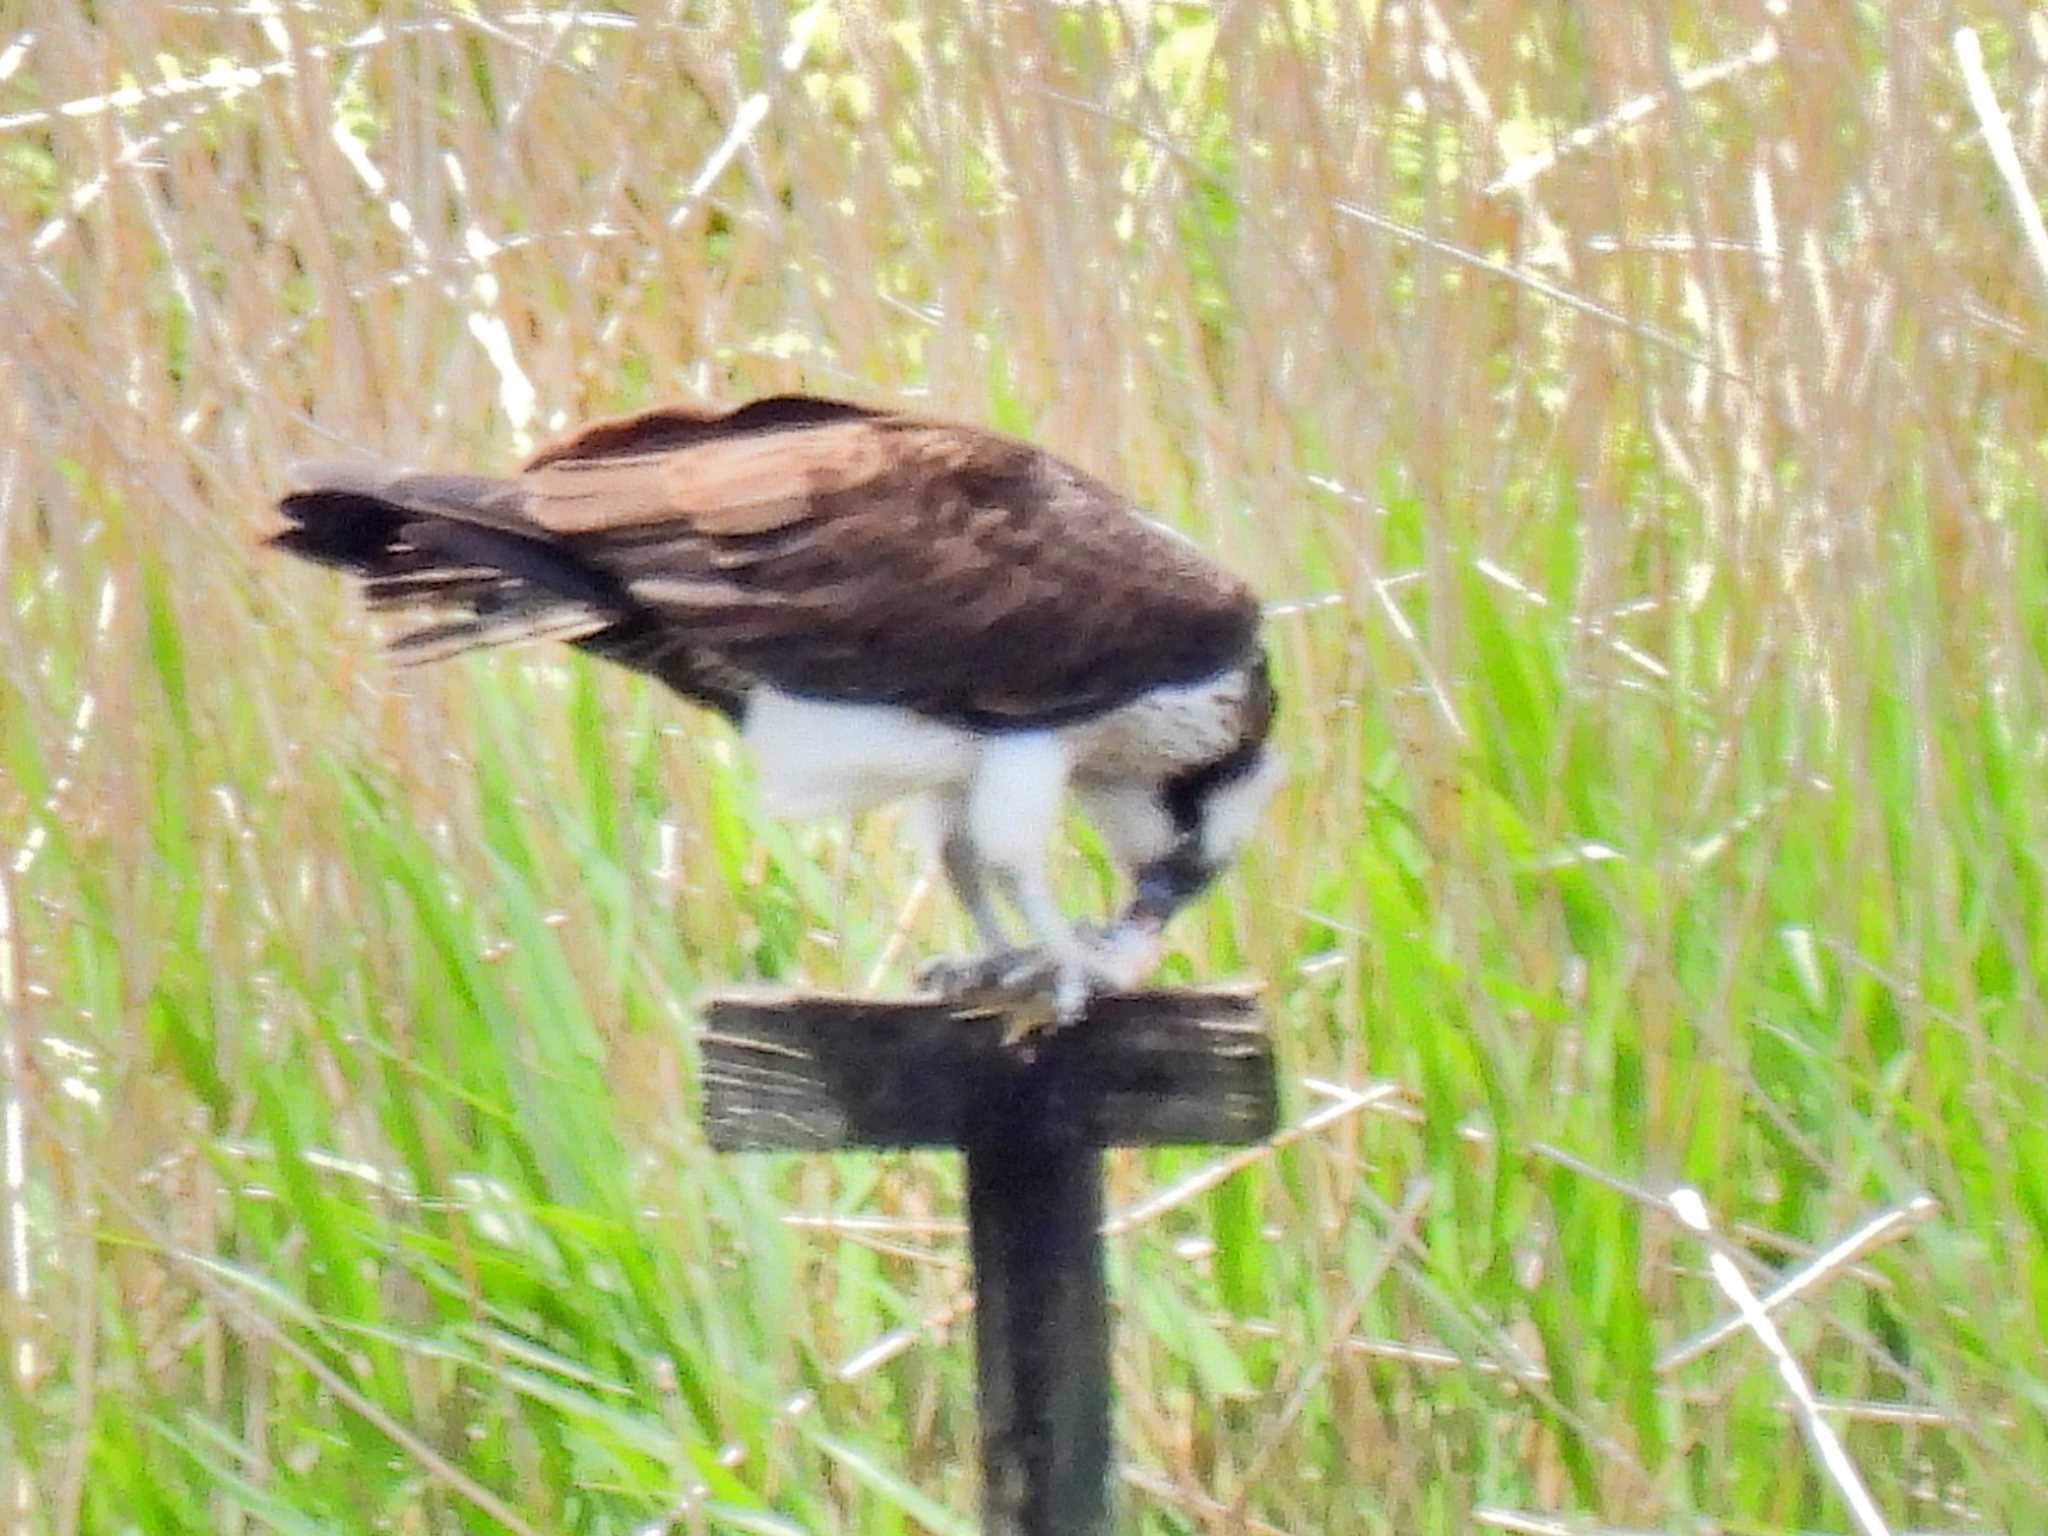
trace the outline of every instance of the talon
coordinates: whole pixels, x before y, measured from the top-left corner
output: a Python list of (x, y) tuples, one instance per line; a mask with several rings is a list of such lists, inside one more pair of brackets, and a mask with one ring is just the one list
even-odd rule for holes
[(1052, 999), (1055, 1024), (1064, 1027), (1076, 1022), (1085, 1014), (1098, 980), (1091, 965), (1060, 967), (1052, 976)]
[(1034, 952), (1026, 952), (1010, 959), (995, 979), (997, 987), (1005, 991), (1032, 991), (1045, 984), (1049, 974), (1046, 958)]
[(1029, 995), (1042, 989), (1050, 973), (1044, 953), (1035, 949), (1004, 949), (981, 955), (934, 957), (918, 967), (913, 979), (918, 988), (951, 1002), (1004, 1001), (1018, 994)]
[(1010, 1015), (1005, 1044), (1016, 1044), (1082, 1020), (1095, 996), (1136, 986), (1157, 959), (1157, 935), (1124, 922), (1105, 926), (1087, 925), (1077, 931), (1077, 952), (1055, 958), (1043, 947), (1003, 948), (979, 955), (934, 957), (918, 967), (914, 979), (918, 988), (956, 1005), (1001, 1007)]
[(962, 990), (967, 970), (972, 964), (972, 957), (934, 956), (921, 963), (912, 974), (913, 985), (918, 991), (934, 993), (942, 997), (956, 996)]

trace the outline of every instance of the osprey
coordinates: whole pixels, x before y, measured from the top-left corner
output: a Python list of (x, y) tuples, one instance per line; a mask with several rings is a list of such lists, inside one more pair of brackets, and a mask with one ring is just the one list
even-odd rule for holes
[[(1133, 985), (1154, 962), (1163, 925), (1238, 851), (1279, 777), (1267, 740), (1275, 709), (1252, 591), (1109, 488), (1039, 448), (989, 431), (821, 398), (782, 395), (721, 413), (674, 405), (590, 426), (503, 479), (347, 462), (300, 466), (273, 546), (366, 577), (369, 606), (422, 618), (395, 650), (423, 660), (506, 640), (550, 636), (645, 673), (730, 719), (757, 759), (764, 804), (774, 814), (812, 817), (914, 799), (988, 954), (927, 967), (926, 980), (950, 996), (1002, 990), (1048, 995), (1058, 1020), (1074, 1019), (1095, 989)], [(1124, 918), (1103, 929), (1071, 925), (1056, 903), (1045, 860), (1069, 790), (1134, 884)], [(1010, 948), (996, 896), (1012, 904), (1032, 943)]]

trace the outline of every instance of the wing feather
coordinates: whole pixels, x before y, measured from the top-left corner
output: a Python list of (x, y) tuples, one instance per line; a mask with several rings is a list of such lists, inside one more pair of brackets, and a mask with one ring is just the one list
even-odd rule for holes
[(657, 526), (679, 517), (705, 536), (733, 536), (768, 531), (808, 518), (818, 498), (850, 489), (883, 475), (882, 436), (863, 420), (700, 442), (659, 451), (592, 459), (556, 458), (524, 473), (528, 515), (551, 533), (574, 535)]
[(1254, 646), (1258, 604), (1243, 584), (1105, 486), (1031, 445), (978, 429), (814, 401), (764, 401), (724, 419), (725, 436), (707, 419), (663, 414), (603, 428), (597, 453), (549, 449), (521, 477), (525, 515), (615, 577), (651, 616), (748, 674), (791, 692), (834, 699), (893, 703), (988, 728), (1041, 724), (1110, 707), (1157, 686), (1193, 682), (1241, 662)]
[(454, 612), (408, 644), (424, 654), (548, 632), (661, 677), (682, 692), (733, 712), (757, 682), (811, 697), (895, 704), (982, 729), (1043, 725), (1113, 707), (1155, 687), (1194, 682), (1242, 663), (1255, 647), (1259, 607), (1247, 586), (1101, 483), (1038, 448), (988, 431), (811, 397), (761, 399), (727, 414), (676, 406), (594, 425), (540, 453), (511, 478), (414, 473), (358, 464), (314, 466), (281, 505), (292, 525), (276, 539), (284, 549), (366, 574), (378, 606)]

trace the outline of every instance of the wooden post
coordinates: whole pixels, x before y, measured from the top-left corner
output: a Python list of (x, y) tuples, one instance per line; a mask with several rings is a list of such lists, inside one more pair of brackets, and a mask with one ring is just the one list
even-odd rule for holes
[(1073, 1027), (1012, 1044), (1001, 1012), (935, 1002), (762, 993), (725, 995), (711, 1001), (702, 1045), (706, 1132), (719, 1151), (953, 1147), (966, 1152), (970, 1243), (976, 1283), (977, 1382), (982, 1444), (983, 1536), (1107, 1536), (1110, 1453), (1109, 1324), (1102, 1242), (1101, 1149), (1107, 1146), (1253, 1142), (1273, 1133), (1277, 1108), (1271, 1051), (1248, 990), (1151, 991), (1100, 998)]
[(1028, 1070), (1018, 1071), (1016, 1089), (969, 1132), (966, 1146), (968, 1215), (976, 1300), (977, 1392), (982, 1450), (984, 1536), (1107, 1536), (1110, 1429), (1109, 1326), (1103, 1246), (1101, 1153), (1062, 1121), (1061, 1107)]

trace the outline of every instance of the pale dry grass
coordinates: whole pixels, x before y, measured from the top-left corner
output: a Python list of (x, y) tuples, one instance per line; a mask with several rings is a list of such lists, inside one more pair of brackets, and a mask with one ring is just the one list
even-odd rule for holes
[(1727, 1310), (1668, 1194), (1694, 1186), (1893, 1527), (2026, 1530), (2044, 1498), (2048, 1205), (2042, 966), (2045, 274), (2020, 200), (2048, 184), (2048, 29), (2017, 7), (1385, 5), (681, 4), (614, 9), (34, 3), (0, 8), (0, 1005), (7, 1013), (5, 1489), (24, 1529), (964, 1530), (973, 1499), (956, 1176), (935, 1159), (721, 1165), (693, 1132), (689, 999), (701, 982), (764, 974), (885, 983), (960, 925), (919, 890), (888, 825), (790, 832), (759, 821), (724, 738), (631, 681), (542, 652), (400, 676), (340, 585), (254, 550), (287, 459), (355, 444), (423, 463), (490, 465), (587, 414), (794, 386), (908, 403), (1028, 433), (1132, 490), (1255, 577), (1269, 596), (1295, 778), (1256, 856), (1180, 935), (1192, 970), (1264, 975), (1295, 1089), (1282, 1143), (1215, 1165), (1191, 1153), (1118, 1163), (1121, 1441), (1132, 1530), (1848, 1529), (1761, 1349), (1717, 1325)]

